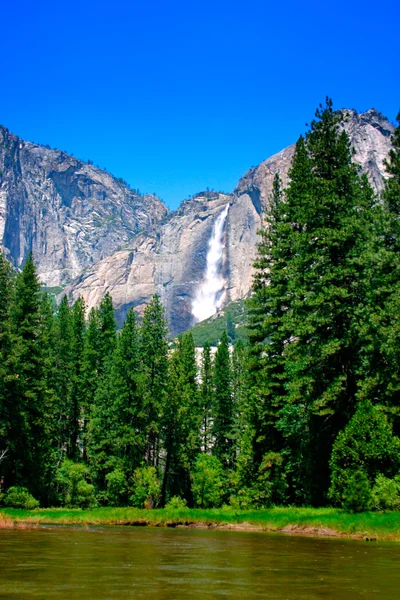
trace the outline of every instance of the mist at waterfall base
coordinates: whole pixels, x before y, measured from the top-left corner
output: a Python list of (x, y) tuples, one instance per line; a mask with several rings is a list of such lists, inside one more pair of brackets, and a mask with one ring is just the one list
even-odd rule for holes
[(192, 314), (197, 322), (202, 321), (212, 316), (222, 305), (225, 295), (224, 287), (226, 282), (221, 273), (223, 262), (224, 245), (223, 240), (224, 227), (229, 208), (229, 203), (218, 216), (214, 224), (209, 244), (206, 262), (206, 269), (204, 278), (200, 286), (192, 303)]

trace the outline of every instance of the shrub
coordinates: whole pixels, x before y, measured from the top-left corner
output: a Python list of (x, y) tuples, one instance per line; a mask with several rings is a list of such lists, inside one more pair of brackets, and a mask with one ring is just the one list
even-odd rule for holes
[(379, 474), (376, 479), (375, 484), (372, 490), (372, 506), (377, 510), (400, 510), (400, 476), (398, 475), (391, 479), (387, 478), (381, 474)]
[(133, 492), (130, 497), (130, 501), (133, 506), (141, 508), (152, 508), (157, 505), (160, 496), (161, 486), (157, 476), (156, 469), (153, 467), (147, 467), (143, 466), (136, 469), (133, 476)]
[(270, 452), (264, 455), (259, 467), (256, 480), (250, 491), (250, 497), (255, 504), (260, 507), (266, 507), (275, 504), (282, 504), (286, 499), (286, 491), (288, 487), (283, 466), (282, 456), (278, 453)]
[(110, 505), (117, 506), (123, 504), (126, 497), (127, 491), (127, 483), (125, 475), (123, 471), (119, 469), (114, 470), (106, 475), (107, 489), (107, 498)]
[(372, 500), (371, 494), (372, 492), (371, 485), (365, 472), (361, 470), (352, 470), (348, 469), (343, 471), (340, 480), (340, 501), (342, 508), (349, 511), (356, 512), (364, 511), (370, 509)]
[(187, 501), (178, 496), (173, 496), (168, 502), (165, 506), (166, 509), (177, 509), (182, 510), (187, 508)]
[(370, 508), (373, 502), (372, 493), (372, 488), (378, 476), (393, 477), (398, 471), (400, 464), (400, 440), (392, 434), (391, 427), (384, 414), (369, 401), (363, 401), (358, 407), (354, 415), (344, 430), (339, 434), (334, 442), (330, 464), (332, 473), (329, 494), (330, 499), (344, 508), (350, 510), (358, 511)]
[(15, 508), (21, 508), (29, 510), (35, 509), (39, 507), (39, 501), (34, 498), (29, 492), (27, 488), (17, 486), (8, 488), (3, 500), (4, 505), (9, 506)]
[(219, 460), (214, 456), (202, 454), (198, 456), (191, 474), (192, 484), (192, 491), (194, 499), (196, 505), (206, 508), (220, 505), (224, 491), (224, 475), (222, 466)]
[(69, 507), (90, 507), (95, 505), (94, 486), (86, 481), (86, 477), (88, 473), (87, 467), (81, 463), (76, 463), (66, 458), (61, 464), (56, 477), (59, 488), (62, 503)]

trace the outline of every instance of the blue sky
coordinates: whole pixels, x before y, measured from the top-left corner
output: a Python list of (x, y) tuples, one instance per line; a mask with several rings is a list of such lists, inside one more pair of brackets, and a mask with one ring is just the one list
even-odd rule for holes
[(393, 122), (400, 107), (400, 39), (398, 34), (399, 8), (398, 1), (364, 2), (267, 2), (262, 0), (139, 2), (71, 1), (65, 2), (7, 0), (3, 3), (0, 42), (0, 123), (25, 139), (63, 149), (82, 159), (90, 159), (143, 191), (155, 192), (173, 209), (185, 198), (207, 187), (230, 192), (247, 169), (295, 141), (327, 94), (333, 98), (335, 108), (347, 107), (362, 111), (374, 106)]

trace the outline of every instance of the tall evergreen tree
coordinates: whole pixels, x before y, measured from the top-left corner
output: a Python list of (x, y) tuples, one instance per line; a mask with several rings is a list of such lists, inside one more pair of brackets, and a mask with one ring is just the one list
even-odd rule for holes
[[(333, 442), (339, 430), (343, 428), (353, 413), (356, 405), (358, 340), (353, 338), (354, 308), (360, 302), (361, 288), (356, 260), (362, 250), (365, 239), (364, 231), (373, 201), (373, 194), (366, 181), (359, 177), (357, 169), (352, 163), (352, 154), (347, 134), (340, 130), (341, 114), (332, 112), (332, 103), (328, 98), (326, 107), (318, 109), (305, 141), (301, 138), (297, 144), (290, 176), (290, 183), (278, 208), (275, 247), (270, 253), (275, 260), (270, 268), (269, 283), (264, 289), (267, 300), (266, 327), (263, 332), (269, 340), (265, 353), (268, 358), (272, 344), (277, 341), (276, 361), (284, 371), (278, 374), (278, 383), (283, 380), (283, 388), (271, 396), (285, 398), (280, 404), (278, 428), (286, 440), (284, 444), (289, 453), (287, 463), (295, 499), (315, 503), (323, 502), (329, 483), (327, 466)], [(276, 379), (269, 373), (266, 378), (268, 390)], [(277, 257), (281, 252), (283, 260)]]
[(108, 473), (118, 470), (128, 483), (135, 469), (139, 467), (144, 457), (144, 416), (142, 396), (141, 392), (142, 380), (138, 341), (138, 329), (133, 309), (128, 313), (125, 323), (117, 340), (117, 344), (112, 359), (107, 362), (104, 373), (96, 392), (95, 401), (90, 427), (89, 444), (89, 451), (91, 467), (98, 489), (105, 491)]
[(54, 371), (55, 381), (55, 391), (57, 399), (58, 449), (59, 460), (61, 461), (65, 454), (71, 455), (69, 446), (70, 408), (72, 400), (72, 384), (73, 380), (72, 361), (72, 345), (71, 312), (67, 297), (68, 296), (64, 295), (58, 308), (55, 332), (55, 367)]
[(7, 383), (7, 392), (6, 409), (8, 425), (8, 437), (10, 449), (10, 466), (7, 476), (7, 485), (18, 484), (27, 486), (32, 493), (46, 504), (51, 491), (51, 482), (55, 463), (51, 441), (51, 429), (53, 425), (53, 396), (47, 386), (45, 368), (46, 333), (44, 327), (41, 288), (31, 253), (27, 259), (22, 271), (16, 276), (15, 291), (11, 308), (11, 331), (12, 351), (10, 355), (10, 373)]
[(213, 412), (213, 436), (214, 440), (213, 453), (221, 462), (225, 468), (232, 469), (235, 464), (234, 421), (231, 362), (230, 358), (228, 336), (224, 330), (214, 360), (214, 389)]
[(75, 302), (72, 308), (71, 319), (71, 352), (72, 356), (71, 365), (72, 373), (71, 390), (71, 394), (69, 406), (68, 431), (68, 457), (73, 460), (77, 460), (82, 455), (82, 441), (81, 420), (84, 415), (85, 395), (84, 366), (84, 357), (86, 326), (85, 317), (85, 302), (80, 296)]
[(190, 473), (200, 449), (200, 434), (201, 416), (197, 385), (197, 369), (193, 336), (189, 333), (178, 338), (177, 345), (170, 359), (169, 370), (168, 400), (165, 404), (163, 414), (163, 435), (164, 447), (166, 454), (161, 501), (163, 505), (167, 497), (178, 496), (184, 497), (189, 503), (193, 504), (191, 489)]
[(12, 295), (13, 273), (10, 265), (0, 251), (0, 455), (4, 457), (0, 468), (0, 478), (6, 465), (5, 459), (8, 453), (8, 423), (6, 411), (6, 403), (7, 399), (6, 388), (6, 381), (10, 375), (9, 366), (9, 356), (11, 347), (10, 332), (10, 303)]
[(210, 344), (206, 342), (203, 349), (201, 364), (201, 373), (200, 371), (201, 382), (199, 392), (201, 416), (201, 428), (202, 448), (205, 453), (209, 452), (212, 445), (212, 413), (213, 391), (213, 376), (211, 350)]
[(389, 175), (383, 193), (383, 203), (378, 203), (374, 206), (371, 223), (368, 232), (368, 242), (365, 250), (359, 259), (363, 272), (362, 282), (363, 286), (362, 298), (358, 306), (356, 331), (362, 342), (360, 346), (359, 389), (358, 397), (362, 400), (368, 399), (374, 404), (379, 404), (393, 418), (395, 434), (400, 433), (400, 293), (400, 222), (399, 218), (400, 202), (400, 125), (392, 137), (393, 147), (386, 162), (387, 171)]
[(143, 390), (143, 408), (145, 416), (145, 459), (146, 465), (158, 468), (160, 448), (160, 418), (164, 409), (167, 391), (168, 362), (167, 355), (168, 348), (166, 339), (167, 327), (164, 309), (159, 298), (156, 294), (145, 308), (140, 334), (139, 345), (144, 385)]

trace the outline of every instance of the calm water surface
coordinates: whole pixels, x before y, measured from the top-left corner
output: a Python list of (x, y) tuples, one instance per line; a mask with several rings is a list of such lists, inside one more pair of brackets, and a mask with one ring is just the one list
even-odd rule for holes
[(0, 598), (87, 599), (114, 599), (137, 598), (155, 599), (212, 598), (299, 600), (400, 599), (400, 544), (295, 537), (244, 532), (124, 528), (97, 528), (89, 531), (72, 529), (0, 530)]

